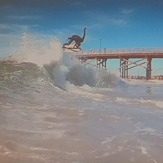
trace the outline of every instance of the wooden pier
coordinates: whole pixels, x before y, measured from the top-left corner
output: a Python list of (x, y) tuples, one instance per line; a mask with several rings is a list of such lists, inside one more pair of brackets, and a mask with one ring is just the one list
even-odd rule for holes
[[(163, 59), (163, 47), (162, 49), (146, 48), (135, 48), (133, 49), (106, 49), (98, 51), (95, 51), (91, 50), (83, 53), (79, 55), (77, 55), (77, 58), (81, 60), (83, 63), (88, 64), (89, 64), (89, 60), (96, 60), (96, 65), (98, 68), (102, 68), (106, 69), (107, 61), (107, 60), (112, 59), (118, 59), (120, 60), (120, 64), (119, 68), (120, 72), (120, 76), (123, 78), (128, 78), (128, 70), (137, 67), (141, 67), (145, 69), (146, 73), (146, 79), (151, 79), (152, 73), (152, 59)], [(134, 61), (131, 60), (134, 59)]]

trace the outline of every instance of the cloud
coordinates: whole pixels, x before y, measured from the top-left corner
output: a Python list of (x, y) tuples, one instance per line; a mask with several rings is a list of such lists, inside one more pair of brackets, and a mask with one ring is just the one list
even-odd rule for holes
[(20, 16), (14, 15), (16, 16), (7, 16), (7, 18), (12, 19), (22, 20), (26, 20), (29, 19), (27, 20), (39, 19), (42, 17), (38, 16), (31, 16), (23, 15), (25, 16)]
[(65, 4), (66, 3), (71, 6), (77, 6), (81, 5), (82, 1), (76, 0), (65, 0)]
[(121, 13), (125, 15), (129, 15), (133, 13), (135, 10), (136, 9), (127, 9), (123, 8), (125, 9), (121, 9)]
[(115, 18), (112, 19), (113, 18), (108, 19), (107, 23), (108, 21), (108, 24), (113, 25), (115, 25), (122, 26), (127, 24), (127, 20), (126, 20), (123, 18), (119, 18), (113, 19)]
[(29, 31), (33, 28), (38, 27), (40, 26), (36, 24), (31, 25), (21, 24), (6, 24), (0, 23), (0, 33), (2, 33), (2, 34), (7, 32), (8, 33), (10, 32), (14, 33), (12, 32), (16, 33), (20, 33)]
[(4, 44), (7, 44), (13, 40), (18, 40), (20, 36), (16, 34), (0, 34), (0, 42)]
[(121, 27), (126, 26), (129, 22), (130, 18), (135, 11), (135, 9), (133, 8), (122, 8), (119, 10), (117, 10), (113, 12), (93, 12), (89, 11), (84, 13), (87, 15), (89, 15), (90, 20), (93, 22), (94, 22), (94, 27), (99, 28), (106, 26), (117, 26)]
[(23, 6), (24, 7), (35, 7), (33, 8), (40, 6), (42, 6), (47, 7), (64, 5), (69, 6), (77, 6), (81, 5), (83, 1), (79, 0), (0, 0), (0, 7), (4, 6), (2, 7), (8, 6), (15, 7), (19, 6), (19, 7)]
[(15, 34), (1, 34), (0, 32), (0, 49), (1, 49), (0, 53), (0, 57), (2, 57), (14, 54), (16, 50), (15, 46), (16, 47), (20, 44), (21, 40), (21, 35)]
[(90, 15), (91, 16), (91, 20), (92, 18), (96, 23), (95, 22), (96, 26), (96, 27), (105, 26), (118, 26), (116, 25), (120, 26), (123, 26), (127, 24), (127, 19), (126, 19), (121, 15), (112, 15), (112, 16), (108, 14), (105, 14), (98, 13)]
[(0, 30), (7, 30), (11, 28), (7, 25), (5, 24), (4, 24), (0, 24)]
[(7, 30), (18, 31), (16, 30), (21, 31), (25, 31), (29, 29), (30, 27), (28, 25), (24, 25), (12, 24), (0, 24), (0, 30)]

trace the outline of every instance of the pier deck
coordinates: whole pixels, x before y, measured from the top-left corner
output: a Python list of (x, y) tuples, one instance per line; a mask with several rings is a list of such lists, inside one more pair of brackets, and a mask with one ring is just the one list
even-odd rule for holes
[[(91, 50), (83, 53), (79, 55), (77, 55), (77, 58), (81, 60), (82, 62), (87, 63), (88, 60), (97, 60), (97, 67), (101, 67), (106, 69), (106, 63), (108, 59), (119, 59), (120, 61), (120, 76), (123, 78), (128, 78), (128, 70), (137, 66), (145, 68), (146, 72), (146, 79), (151, 79), (152, 63), (152, 59), (163, 59), (163, 48), (156, 49), (154, 48), (135, 48), (133, 49), (106, 49), (97, 51)], [(140, 60), (133, 61), (130, 59), (138, 59)]]

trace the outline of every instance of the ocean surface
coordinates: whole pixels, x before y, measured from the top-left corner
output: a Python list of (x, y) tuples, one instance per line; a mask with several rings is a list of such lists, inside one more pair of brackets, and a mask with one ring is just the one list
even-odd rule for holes
[(116, 75), (104, 70), (100, 70), (80, 64), (75, 58), (74, 53), (67, 52), (63, 52), (60, 41), (54, 40), (45, 45), (26, 35), (17, 55), (11, 57), (1, 58), (0, 65), (0, 162), (3, 163), (99, 163), (163, 163), (163, 83), (157, 81), (123, 80)]

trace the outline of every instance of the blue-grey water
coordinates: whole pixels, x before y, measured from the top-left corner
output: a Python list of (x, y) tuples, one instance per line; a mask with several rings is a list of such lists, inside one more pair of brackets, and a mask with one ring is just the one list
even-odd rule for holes
[(149, 81), (123, 80), (111, 73), (82, 65), (69, 53), (63, 53), (58, 46), (52, 47), (55, 57), (51, 55), (51, 50), (45, 51), (45, 53), (36, 57), (32, 54), (32, 58), (28, 53), (13, 59), (8, 58), (0, 62), (0, 162), (5, 163), (100, 163), (163, 163), (163, 84), (159, 81)]

